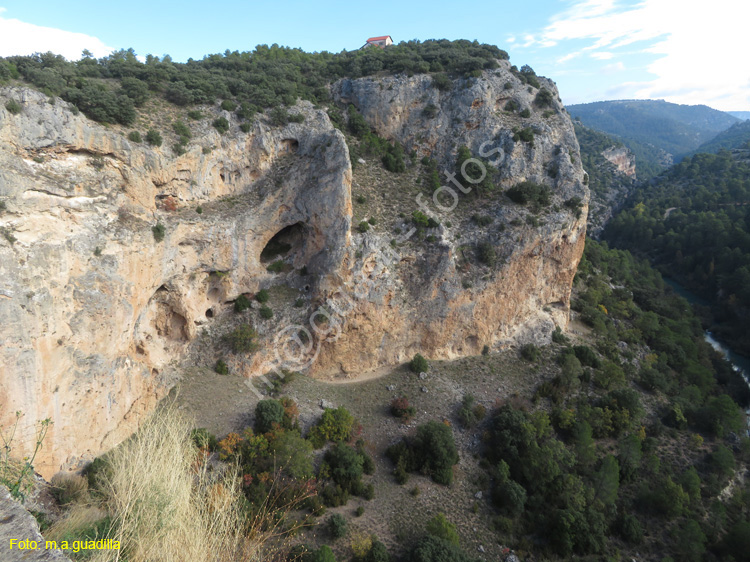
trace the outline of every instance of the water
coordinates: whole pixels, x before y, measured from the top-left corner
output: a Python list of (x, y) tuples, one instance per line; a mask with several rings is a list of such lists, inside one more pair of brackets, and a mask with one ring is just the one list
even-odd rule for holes
[[(711, 345), (715, 350), (722, 354), (725, 358), (732, 366), (734, 370), (740, 374), (750, 388), (750, 358), (745, 357), (736, 353), (724, 343), (716, 339), (710, 331), (704, 331), (704, 340)], [(665, 283), (672, 287), (676, 293), (686, 299), (689, 303), (704, 306), (710, 306), (709, 302), (692, 293), (679, 284), (668, 278), (664, 278)], [(748, 436), (750, 436), (750, 409), (746, 410), (748, 429)]]

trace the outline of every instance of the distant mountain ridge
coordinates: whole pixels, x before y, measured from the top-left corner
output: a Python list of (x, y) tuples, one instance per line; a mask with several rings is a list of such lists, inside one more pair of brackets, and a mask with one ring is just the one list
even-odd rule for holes
[(733, 116), (743, 120), (746, 120), (750, 119), (750, 111), (729, 111), (725, 113), (727, 113)]
[(700, 146), (714, 138), (717, 134), (741, 121), (738, 117), (716, 110), (704, 105), (682, 105), (659, 100), (615, 100), (572, 105), (567, 108), (573, 118), (578, 117), (584, 125), (618, 137), (627, 145), (632, 141), (651, 146), (669, 153), (676, 160), (694, 151)]

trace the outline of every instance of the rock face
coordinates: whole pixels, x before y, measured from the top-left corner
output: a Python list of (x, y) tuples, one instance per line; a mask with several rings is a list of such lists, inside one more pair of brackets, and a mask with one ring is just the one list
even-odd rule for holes
[[(480, 227), (465, 216), (430, 202), (413, 206), (437, 218), (440, 226), (428, 229), (429, 245), (381, 231), (352, 234), (351, 164), (345, 138), (322, 111), (302, 101), (292, 110), (304, 114), (305, 121), (275, 128), (260, 116), (247, 134), (234, 126), (222, 137), (205, 122), (192, 124), (194, 140), (183, 156), (126, 140), (126, 131), (103, 127), (34, 91), (0, 88), (0, 230), (0, 354), (0, 426), (17, 409), (26, 413), (19, 442), (33, 442), (34, 421), (49, 417), (54, 421), (36, 466), (45, 477), (63, 468), (75, 468), (128, 436), (176, 380), (184, 355), (218, 324), (235, 298), (280, 283), (261, 254), (271, 240), (289, 243), (286, 265), (309, 273), (295, 288), (324, 314), (328, 330), (306, 326), (312, 342), (289, 366), (324, 378), (397, 364), (418, 351), (431, 358), (452, 358), (517, 341), (538, 341), (567, 321), (570, 287), (584, 244), (588, 196), (573, 128), (551, 81), (539, 79), (552, 96), (549, 109), (534, 106), (537, 90), (520, 83), (505, 62), (481, 78), (457, 81), (449, 92), (433, 88), (429, 76), (344, 80), (331, 87), (336, 101), (354, 104), (381, 136), (400, 142), (410, 151), (437, 159), (441, 173), (453, 169), (457, 147), (464, 145), (493, 164), (495, 181), (502, 190), (527, 179), (550, 187), (553, 206), (539, 219), (498, 193), (484, 205), (494, 225)], [(245, 376), (261, 375), (274, 367), (285, 344), (278, 335), (299, 333), (299, 327), (280, 325), (260, 331), (261, 349), (241, 364)], [(471, 258), (480, 242), (492, 245), (498, 266), (481, 266)], [(11, 116), (3, 107), (10, 97), (22, 102), (22, 113)], [(514, 140), (513, 128), (533, 131), (533, 142)], [(164, 239), (158, 242), (152, 227), (163, 225)], [(579, 198), (578, 213), (564, 202)], [(514, 112), (503, 111), (511, 99), (517, 104)], [(411, 223), (404, 217), (400, 228), (407, 234)]]
[[(70, 562), (70, 559), (57, 549), (45, 549), (46, 542), (39, 530), (39, 526), (33, 516), (16, 501), (12, 497), (6, 488), (0, 485), (0, 558), (5, 562)], [(10, 539), (36, 541), (39, 546), (34, 550), (28, 549), (20, 550), (16, 547), (10, 549)]]
[(636, 179), (636, 168), (635, 157), (630, 150), (623, 146), (618, 147), (611, 147), (603, 151), (601, 154), (604, 158), (615, 166), (617, 172), (634, 180)]
[[(584, 245), (588, 191), (584, 186), (578, 145), (571, 121), (557, 99), (557, 89), (551, 81), (541, 78), (542, 86), (554, 94), (550, 109), (542, 110), (533, 104), (537, 91), (521, 84), (504, 61), (499, 69), (484, 74), (483, 80), (460, 80), (446, 93), (433, 87), (429, 76), (346, 79), (334, 85), (333, 94), (338, 101), (355, 105), (379, 135), (401, 142), (407, 151), (416, 150), (416, 157), (429, 156), (438, 159), (441, 181), (465, 198), (451, 178), (457, 147), (466, 145), (474, 155), (483, 156), (497, 169), (496, 179), (501, 190), (526, 180), (548, 185), (552, 190), (553, 208), (536, 227), (527, 226), (532, 213), (496, 195), (485, 202), (483, 211), (494, 221), (490, 227), (480, 227), (458, 209), (447, 210), (428, 198), (425, 205), (415, 201), (414, 208), (433, 215), (442, 226), (430, 230), (437, 243), (428, 245), (405, 245), (394, 251), (390, 237), (371, 233), (357, 234), (346, 261), (351, 264), (339, 295), (330, 295), (333, 309), (343, 308), (341, 337), (322, 346), (314, 368), (320, 375), (356, 375), (362, 368), (399, 363), (419, 352), (433, 358), (447, 359), (473, 354), (511, 342), (548, 341), (555, 325), (567, 326), (570, 288)], [(502, 265), (491, 269), (465, 260), (483, 242), (493, 247)], [(532, 143), (514, 141), (514, 129), (532, 129), (534, 136)], [(578, 196), (583, 206), (578, 218), (563, 202)], [(334, 304), (341, 294), (358, 296), (349, 307)], [(466, 190), (472, 185), (460, 176), (456, 179)], [(502, 111), (512, 100), (517, 111)], [(398, 227), (405, 233), (410, 227), (408, 220)], [(433, 118), (425, 108), (436, 107)], [(528, 119), (518, 114), (528, 108)]]

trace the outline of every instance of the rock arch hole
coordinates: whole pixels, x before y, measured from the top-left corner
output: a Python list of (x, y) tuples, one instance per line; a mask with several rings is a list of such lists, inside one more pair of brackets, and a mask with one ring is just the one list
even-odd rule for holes
[(280, 259), (295, 261), (294, 258), (302, 254), (306, 235), (306, 229), (302, 222), (297, 223), (284, 227), (270, 239), (260, 254), (260, 259), (262, 263), (268, 263)]

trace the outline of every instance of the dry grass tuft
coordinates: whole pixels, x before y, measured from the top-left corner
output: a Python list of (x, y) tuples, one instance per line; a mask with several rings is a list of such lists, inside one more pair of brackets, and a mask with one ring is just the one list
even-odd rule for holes
[(259, 542), (251, 542), (246, 538), (241, 507), (242, 495), (236, 474), (228, 469), (223, 474), (211, 472), (190, 439), (190, 424), (172, 409), (155, 414), (135, 436), (111, 453), (111, 470), (104, 480), (103, 488), (108, 498), (107, 504), (113, 523), (109, 538), (120, 541), (122, 550), (97, 551), (94, 562), (113, 562), (123, 559), (134, 562), (240, 562), (260, 560)]
[(59, 504), (64, 505), (68, 504), (72, 502), (83, 503), (88, 499), (88, 482), (86, 478), (79, 475), (61, 473), (56, 475), (51, 479), (52, 491), (53, 496), (55, 497)]
[[(47, 540), (53, 540), (59, 543), (64, 540), (70, 540), (71, 537), (76, 537), (81, 533), (90, 529), (106, 517), (106, 512), (97, 506), (81, 503), (76, 503), (66, 512), (64, 517), (55, 522), (50, 528), (45, 531), (44, 535)], [(77, 537), (72, 540), (78, 540)]]

